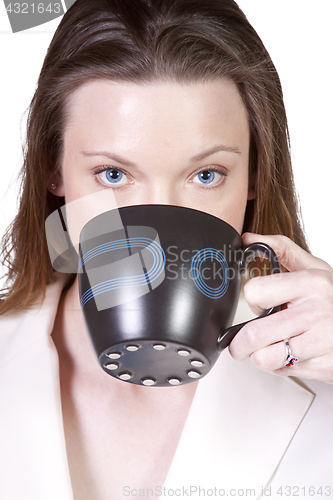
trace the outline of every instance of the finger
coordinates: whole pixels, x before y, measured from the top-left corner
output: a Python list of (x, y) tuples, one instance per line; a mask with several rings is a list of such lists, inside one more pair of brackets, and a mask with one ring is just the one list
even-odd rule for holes
[[(270, 345), (251, 354), (250, 358), (253, 364), (258, 368), (264, 371), (273, 371), (278, 370), (284, 367), (286, 361), (287, 355), (286, 345), (284, 341), (281, 341), (277, 343)], [(301, 359), (294, 356), (294, 352), (290, 346), (290, 351), (297, 360)]]
[(311, 359), (303, 362), (298, 362), (294, 365), (290, 367), (283, 368), (270, 372), (275, 375), (280, 376), (293, 376), (301, 378), (312, 379), (318, 380), (324, 382), (331, 384), (333, 383), (333, 355), (325, 355), (320, 357)]
[(329, 272), (319, 269), (313, 269), (300, 271), (293, 273), (283, 273), (253, 278), (248, 281), (244, 286), (244, 295), (247, 302), (253, 312), (259, 315), (262, 311), (272, 307), (287, 303), (291, 303), (296, 304), (310, 299), (314, 300), (320, 297), (328, 297), (332, 296), (333, 284), (333, 274)]
[[(282, 310), (269, 316), (252, 321), (246, 324), (233, 339), (229, 347), (229, 351), (232, 357), (236, 360), (243, 360), (252, 355), (254, 352), (266, 349), (272, 344), (275, 346), (284, 339), (288, 338), (296, 356), (304, 360), (321, 355), (333, 348), (333, 337), (331, 334), (330, 327), (326, 322), (323, 326), (318, 322), (317, 311), (316, 307), (310, 307), (306, 301), (296, 306)], [(276, 369), (282, 366), (283, 350), (281, 346), (279, 351), (266, 351), (269, 355), (270, 360), (274, 360), (274, 364), (265, 369), (271, 370)]]
[[(312, 334), (306, 333), (288, 339), (290, 350), (290, 355), (298, 360), (298, 363), (302, 363), (311, 359), (323, 357), (329, 349), (320, 340), (321, 335), (317, 334), (318, 340), (314, 342), (311, 338)], [(284, 368), (288, 353), (285, 342), (284, 340), (268, 346), (254, 352), (250, 356), (251, 361), (255, 366), (264, 371), (274, 371)]]
[(270, 246), (275, 252), (279, 261), (284, 267), (290, 271), (296, 271), (306, 269), (316, 269), (333, 270), (327, 263), (305, 251), (284, 235), (260, 235), (252, 233), (244, 233), (242, 237), (243, 244), (246, 245), (257, 242), (263, 242)]
[(304, 323), (302, 317), (296, 316), (294, 321), (290, 320), (291, 316), (290, 311), (286, 309), (263, 318), (257, 319), (248, 323), (244, 326), (240, 330), (229, 345), (229, 351), (232, 357), (236, 360), (244, 360), (254, 352), (276, 343), (284, 339), (303, 333), (304, 329)]

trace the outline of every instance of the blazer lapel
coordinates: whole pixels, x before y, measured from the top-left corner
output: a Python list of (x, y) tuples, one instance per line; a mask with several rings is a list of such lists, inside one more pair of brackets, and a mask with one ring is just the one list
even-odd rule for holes
[(224, 489), (226, 495), (232, 489), (255, 490), (255, 498), (259, 497), (265, 487), (269, 482), (314, 398), (313, 394), (289, 378), (273, 376), (269, 373), (262, 372), (253, 366), (249, 360), (242, 362), (235, 362), (226, 350), (221, 355), (217, 363), (208, 375), (200, 381), (177, 449), (165, 483), (165, 488), (188, 488), (188, 495), (192, 485), (191, 498), (202, 498), (208, 489)]
[(0, 397), (0, 435), (1, 448), (0, 461), (1, 478), (0, 485), (0, 497), (30, 500), (73, 500), (72, 491), (68, 467), (62, 419), (58, 359), (57, 352), (50, 336), (64, 280), (60, 279), (54, 284), (48, 287), (46, 297), (42, 307), (19, 314), (1, 318)]

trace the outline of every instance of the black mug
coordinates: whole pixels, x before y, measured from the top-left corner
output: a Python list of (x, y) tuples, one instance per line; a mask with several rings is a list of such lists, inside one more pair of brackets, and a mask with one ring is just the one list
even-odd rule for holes
[[(240, 293), (241, 277), (251, 260), (258, 256), (268, 258), (271, 264), (273, 274), (281, 271), (275, 252), (264, 243), (255, 243), (243, 248), (241, 237), (235, 229), (223, 220), (203, 212), (183, 207), (163, 205), (138, 205), (105, 212), (92, 219), (83, 227), (80, 237), (79, 291), (81, 304), (88, 334), (100, 365), (105, 372), (121, 380), (140, 385), (160, 387), (185, 384), (201, 378), (208, 373), (217, 360), (222, 350), (227, 347), (244, 323), (231, 327)], [(275, 312), (280, 308), (271, 308), (263, 313), (259, 318)]]

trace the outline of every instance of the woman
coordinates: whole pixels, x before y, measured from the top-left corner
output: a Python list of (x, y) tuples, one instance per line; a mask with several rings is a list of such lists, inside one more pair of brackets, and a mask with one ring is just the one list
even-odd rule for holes
[[(259, 38), (233, 0), (137, 1), (77, 0), (62, 20), (46, 56), (29, 115), (24, 186), (19, 214), (10, 232), (5, 257), (10, 260), (9, 277), (13, 282), (1, 306), (3, 338), (2, 371), (5, 381), (3, 424), (7, 434), (4, 497), (102, 499), (141, 496), (214, 496), (245, 496), (259, 497), (267, 486), (266, 495), (288, 495), (288, 486), (307, 497), (314, 482), (316, 495), (331, 495), (326, 451), (316, 458), (316, 476), (310, 474), (318, 444), (332, 448), (326, 435), (332, 413), (329, 396), (333, 379), (332, 338), (333, 271), (327, 264), (309, 254), (299, 222), (290, 162), (287, 127), (280, 84), (276, 71)], [(45, 221), (57, 208), (90, 195), (103, 201), (114, 198), (118, 207), (153, 202), (193, 207), (224, 219), (243, 234), (244, 245), (259, 239), (273, 247), (289, 273), (250, 280), (244, 288), (245, 298), (255, 311), (285, 303), (283, 311), (245, 326), (230, 345), (231, 358), (224, 353), (212, 372), (202, 382), (170, 389), (133, 386), (105, 376), (96, 363), (86, 337), (79, 303), (76, 276), (55, 276), (50, 261), (44, 229)], [(288, 367), (285, 338), (298, 362)], [(21, 459), (20, 482), (14, 481), (16, 468)], [(9, 447), (13, 428), (17, 445)], [(293, 382), (289, 375), (311, 380)], [(317, 412), (321, 414), (321, 425), (317, 426)]]

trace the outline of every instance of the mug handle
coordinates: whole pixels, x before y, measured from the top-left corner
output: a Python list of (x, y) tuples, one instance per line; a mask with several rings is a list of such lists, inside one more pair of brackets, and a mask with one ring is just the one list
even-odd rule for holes
[[(280, 265), (274, 250), (269, 246), (263, 243), (253, 243), (244, 248), (243, 255), (243, 259), (240, 265), (240, 275), (244, 274), (249, 263), (252, 260), (256, 257), (265, 257), (269, 259), (272, 266), (272, 274), (281, 273)], [(217, 344), (217, 348), (221, 351), (227, 347), (242, 327), (248, 323), (267, 316), (281, 310), (281, 306), (275, 306), (263, 312), (260, 316), (226, 329), (221, 332)]]

